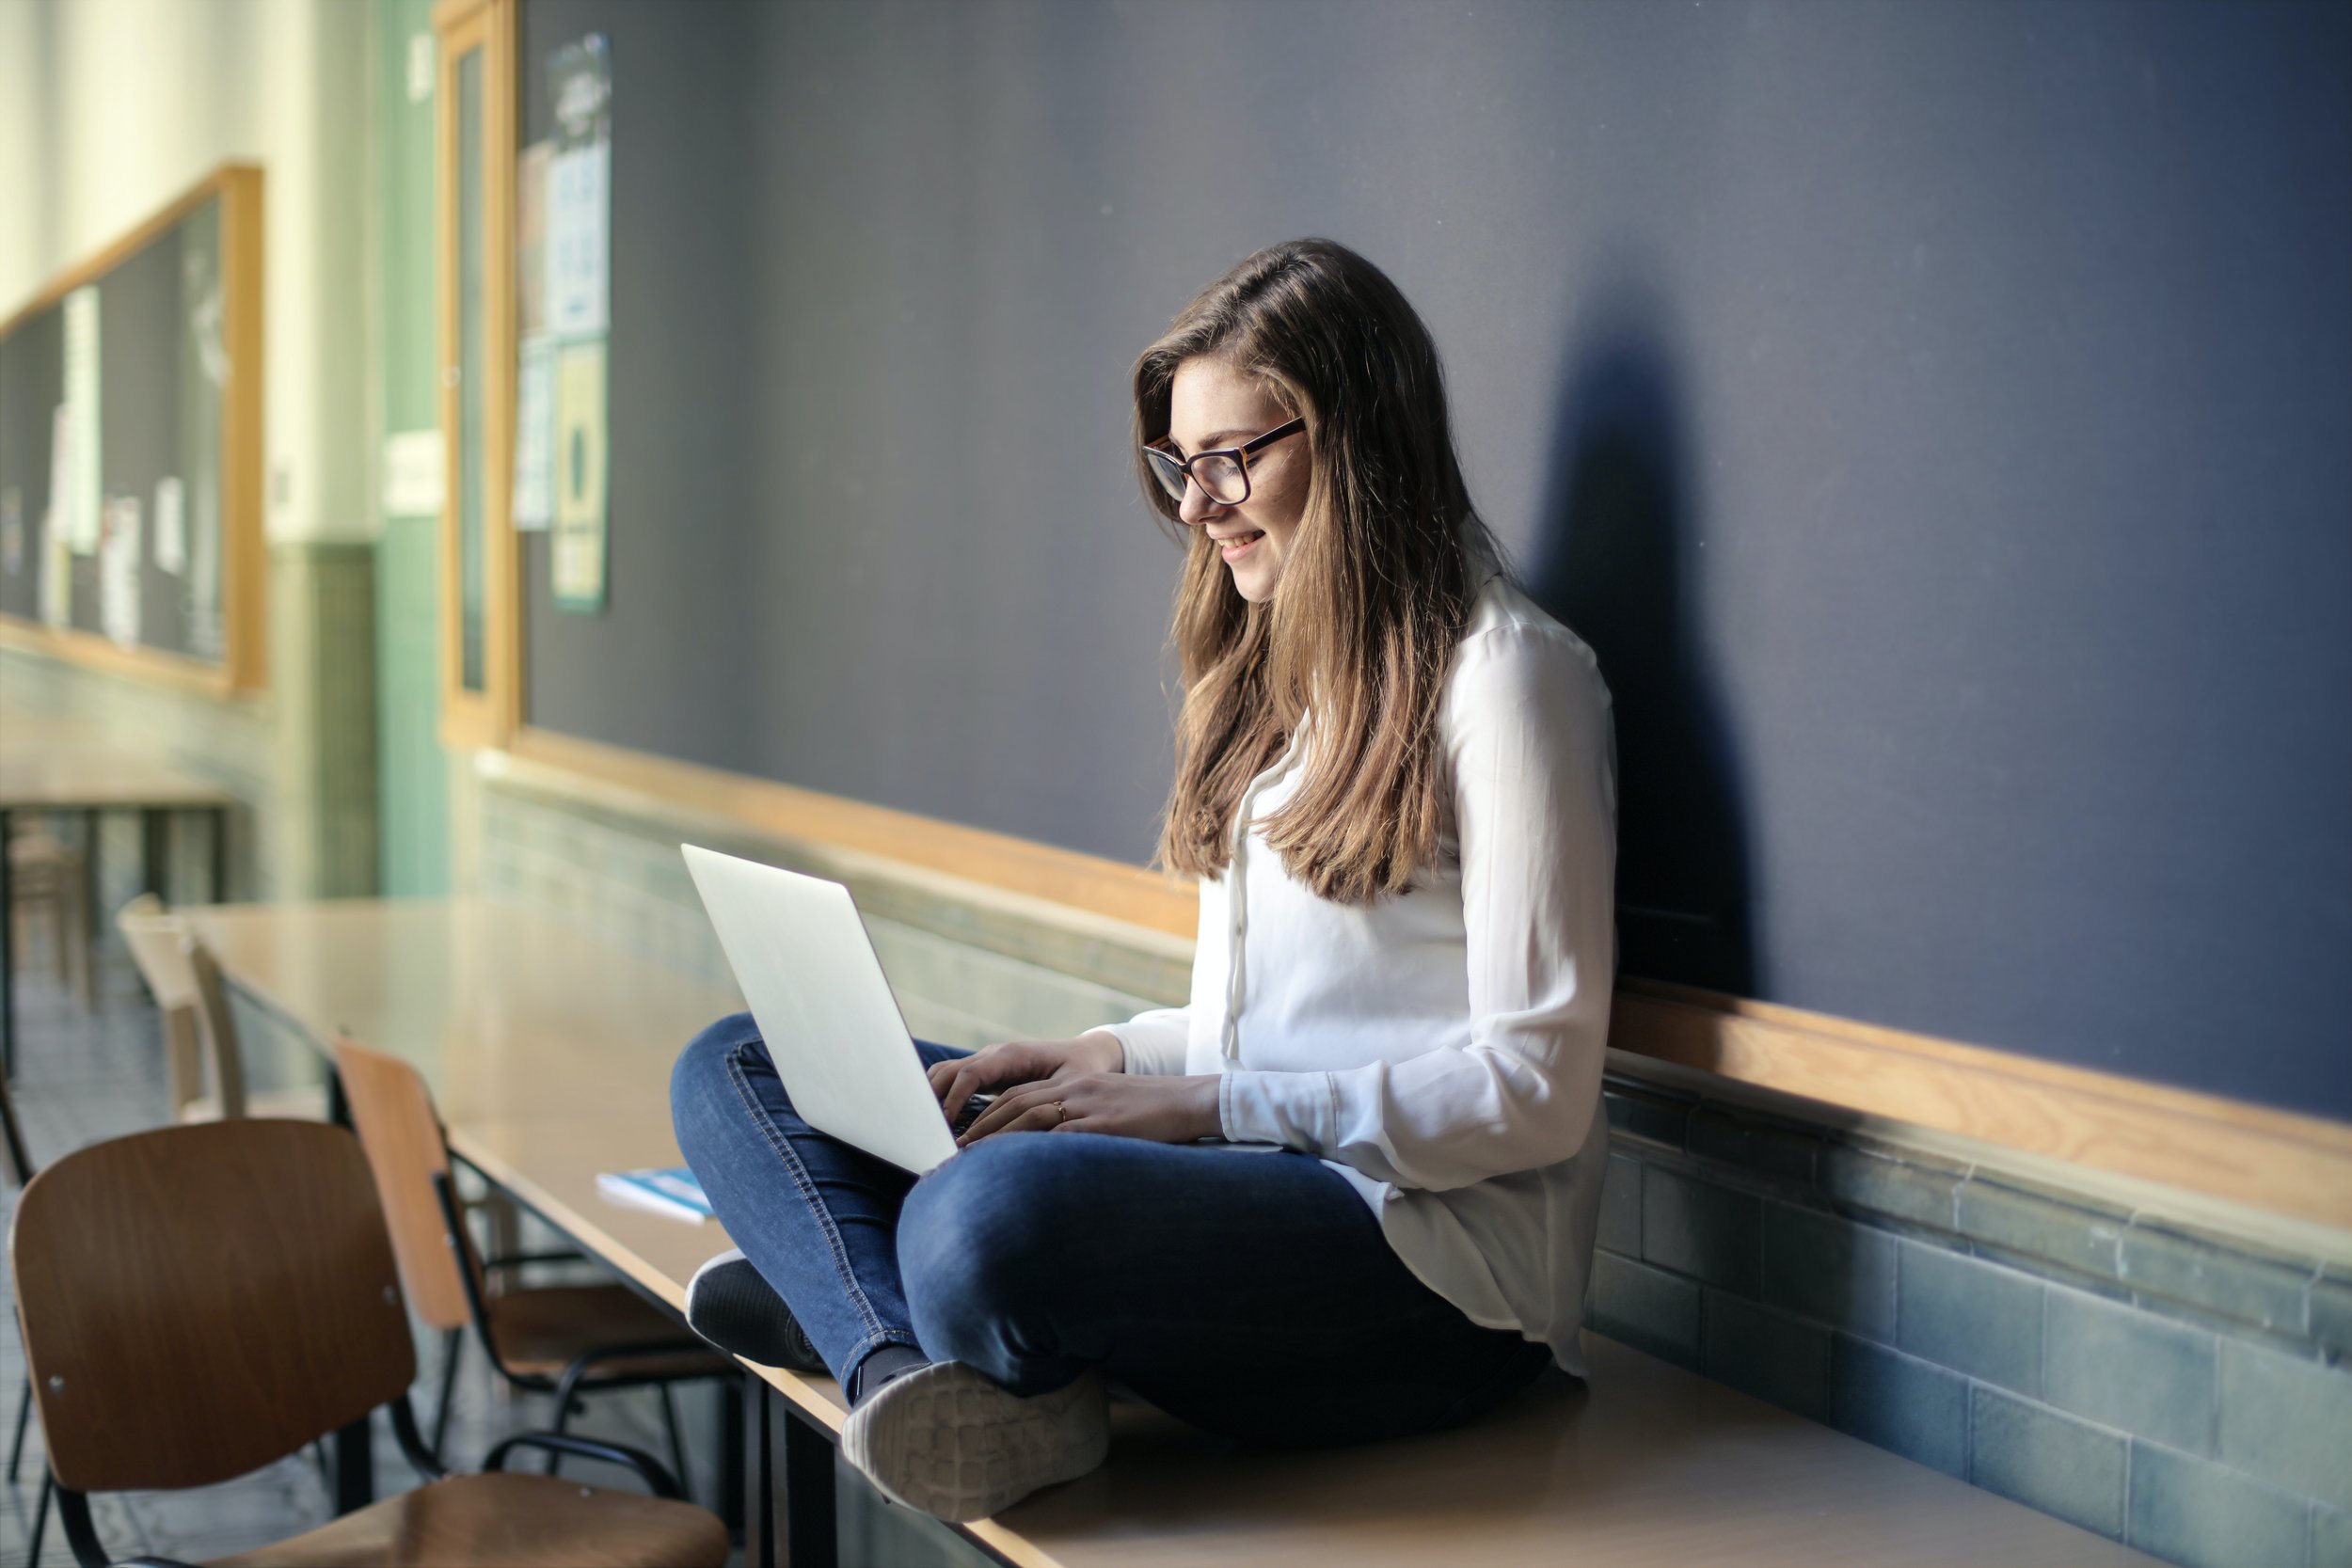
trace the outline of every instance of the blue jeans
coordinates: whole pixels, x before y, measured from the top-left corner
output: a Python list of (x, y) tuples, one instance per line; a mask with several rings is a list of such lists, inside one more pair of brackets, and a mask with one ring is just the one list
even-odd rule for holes
[[(1086, 1133), (999, 1132), (962, 1150), (921, 1179), (811, 1128), (795, 1114), (750, 1014), (714, 1022), (681, 1053), (671, 1091), (676, 1138), (731, 1239), (782, 1295), (829, 1369), (847, 1386), (858, 1364), (884, 1344), (911, 1345), (930, 1359), (963, 1361), (1019, 1396), (1051, 1392), (1095, 1367), (1155, 1405), (1207, 1431), (1243, 1443), (1306, 1447), (1400, 1435), (1465, 1422), (1505, 1401), (1551, 1363), (1549, 1349), (1512, 1331), (1480, 1328), (1406, 1269), (1356, 1190), (1314, 1158), (1295, 1151), (1257, 1152)], [(968, 1053), (917, 1040), (925, 1065)]]

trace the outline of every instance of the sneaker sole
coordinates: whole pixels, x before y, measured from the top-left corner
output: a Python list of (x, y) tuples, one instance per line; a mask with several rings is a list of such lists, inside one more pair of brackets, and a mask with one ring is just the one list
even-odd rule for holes
[(1107, 1403), (1099, 1373), (1090, 1371), (1065, 1388), (1029, 1399), (1013, 1395), (965, 1364), (944, 1361), (897, 1377), (850, 1415), (843, 1430), (843, 1449), (853, 1465), (891, 1500), (945, 1521), (958, 1523), (991, 1516), (1041, 1487), (1087, 1474), (1104, 1463), (1110, 1446)]

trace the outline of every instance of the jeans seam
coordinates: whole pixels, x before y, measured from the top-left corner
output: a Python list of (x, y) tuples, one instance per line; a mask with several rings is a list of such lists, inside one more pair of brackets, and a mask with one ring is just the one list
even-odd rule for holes
[(831, 1215), (815, 1190), (802, 1161), (751, 1088), (740, 1063), (748, 1046), (738, 1046), (728, 1053), (726, 1060), (728, 1079), (752, 1118), (786, 1168), (802, 1198), (815, 1214), (846, 1292), (868, 1331), (861, 1346), (893, 1342), (893, 1330), (880, 1319), (849, 1263), (845, 1246)]

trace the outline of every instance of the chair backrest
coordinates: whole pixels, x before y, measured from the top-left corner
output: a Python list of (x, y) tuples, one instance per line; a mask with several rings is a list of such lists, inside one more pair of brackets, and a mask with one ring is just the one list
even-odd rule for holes
[(430, 1327), (444, 1331), (464, 1325), (469, 1310), (457, 1248), (465, 1249), (466, 1266), (481, 1272), (470, 1236), (462, 1226), (453, 1239), (433, 1181), (449, 1169), (445, 1136), (422, 1076), (404, 1061), (339, 1037), (332, 1046), (336, 1066), (355, 1127), (367, 1154), (412, 1307)]
[(203, 1034), (211, 1045), (211, 1060), (220, 1102), (221, 1119), (239, 1119), (246, 1115), (246, 1093), (241, 1046), (228, 999), (226, 985), (216, 960), (192, 930), (183, 941), (182, 949), (195, 978)]
[[(125, 905), (116, 917), (117, 927), (163, 1017), (170, 1104), (175, 1115), (204, 1092), (200, 1043), (204, 1034), (203, 1003), (194, 965), (185, 950), (193, 937), (184, 920), (169, 913), (155, 895), (144, 893)], [(227, 1026), (233, 1046), (234, 1027), (232, 1019)], [(242, 1100), (242, 1070), (235, 1072)]]
[(60, 1485), (78, 1491), (174, 1488), (217, 1483), (272, 1462), (402, 1396), (416, 1373), (415, 1354), (382, 1212), (358, 1142), (342, 1127), (289, 1120), (236, 1120), (151, 1131), (96, 1144), (56, 1160), (28, 1184), (17, 1205), (10, 1247), (24, 1341), (54, 1475)]

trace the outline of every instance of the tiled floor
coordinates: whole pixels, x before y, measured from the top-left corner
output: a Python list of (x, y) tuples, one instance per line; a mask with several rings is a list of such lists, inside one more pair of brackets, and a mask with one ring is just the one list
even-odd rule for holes
[[(96, 1008), (87, 1011), (55, 981), (41, 948), (18, 956), (18, 1071), (10, 1085), (37, 1166), (95, 1141), (163, 1125), (165, 1096), (158, 1018), (112, 933), (99, 951)], [(218, 1486), (183, 1492), (105, 1495), (92, 1499), (101, 1538), (119, 1560), (148, 1552), (192, 1561), (234, 1553), (315, 1527), (331, 1516), (330, 1493), (314, 1460), (306, 1453)], [(459, 1465), (472, 1464), (503, 1433), (548, 1425), (548, 1397), (507, 1390), (469, 1344), (452, 1411), (449, 1454)], [(656, 1393), (639, 1388), (595, 1397), (573, 1428), (667, 1455)], [(0, 1485), (0, 1565), (25, 1564), (42, 1466), (39, 1423), (34, 1422), (16, 1482)], [(707, 1506), (716, 1502), (717, 1391), (706, 1385), (683, 1386), (676, 1392), (691, 1465), (691, 1491)], [(0, 1270), (0, 1300), (9, 1326), (0, 1334), (0, 1460), (24, 1387), (24, 1359), (14, 1327), (13, 1274)], [(377, 1420), (376, 1470), (379, 1496), (416, 1483), (381, 1418)], [(439, 1340), (420, 1333), (416, 1407), (429, 1430), (440, 1367)], [(53, 1508), (39, 1558), (42, 1565), (72, 1563)], [(0, 1181), (0, 1229), (12, 1216), (16, 1190)], [(532, 1251), (552, 1238), (526, 1234)]]

